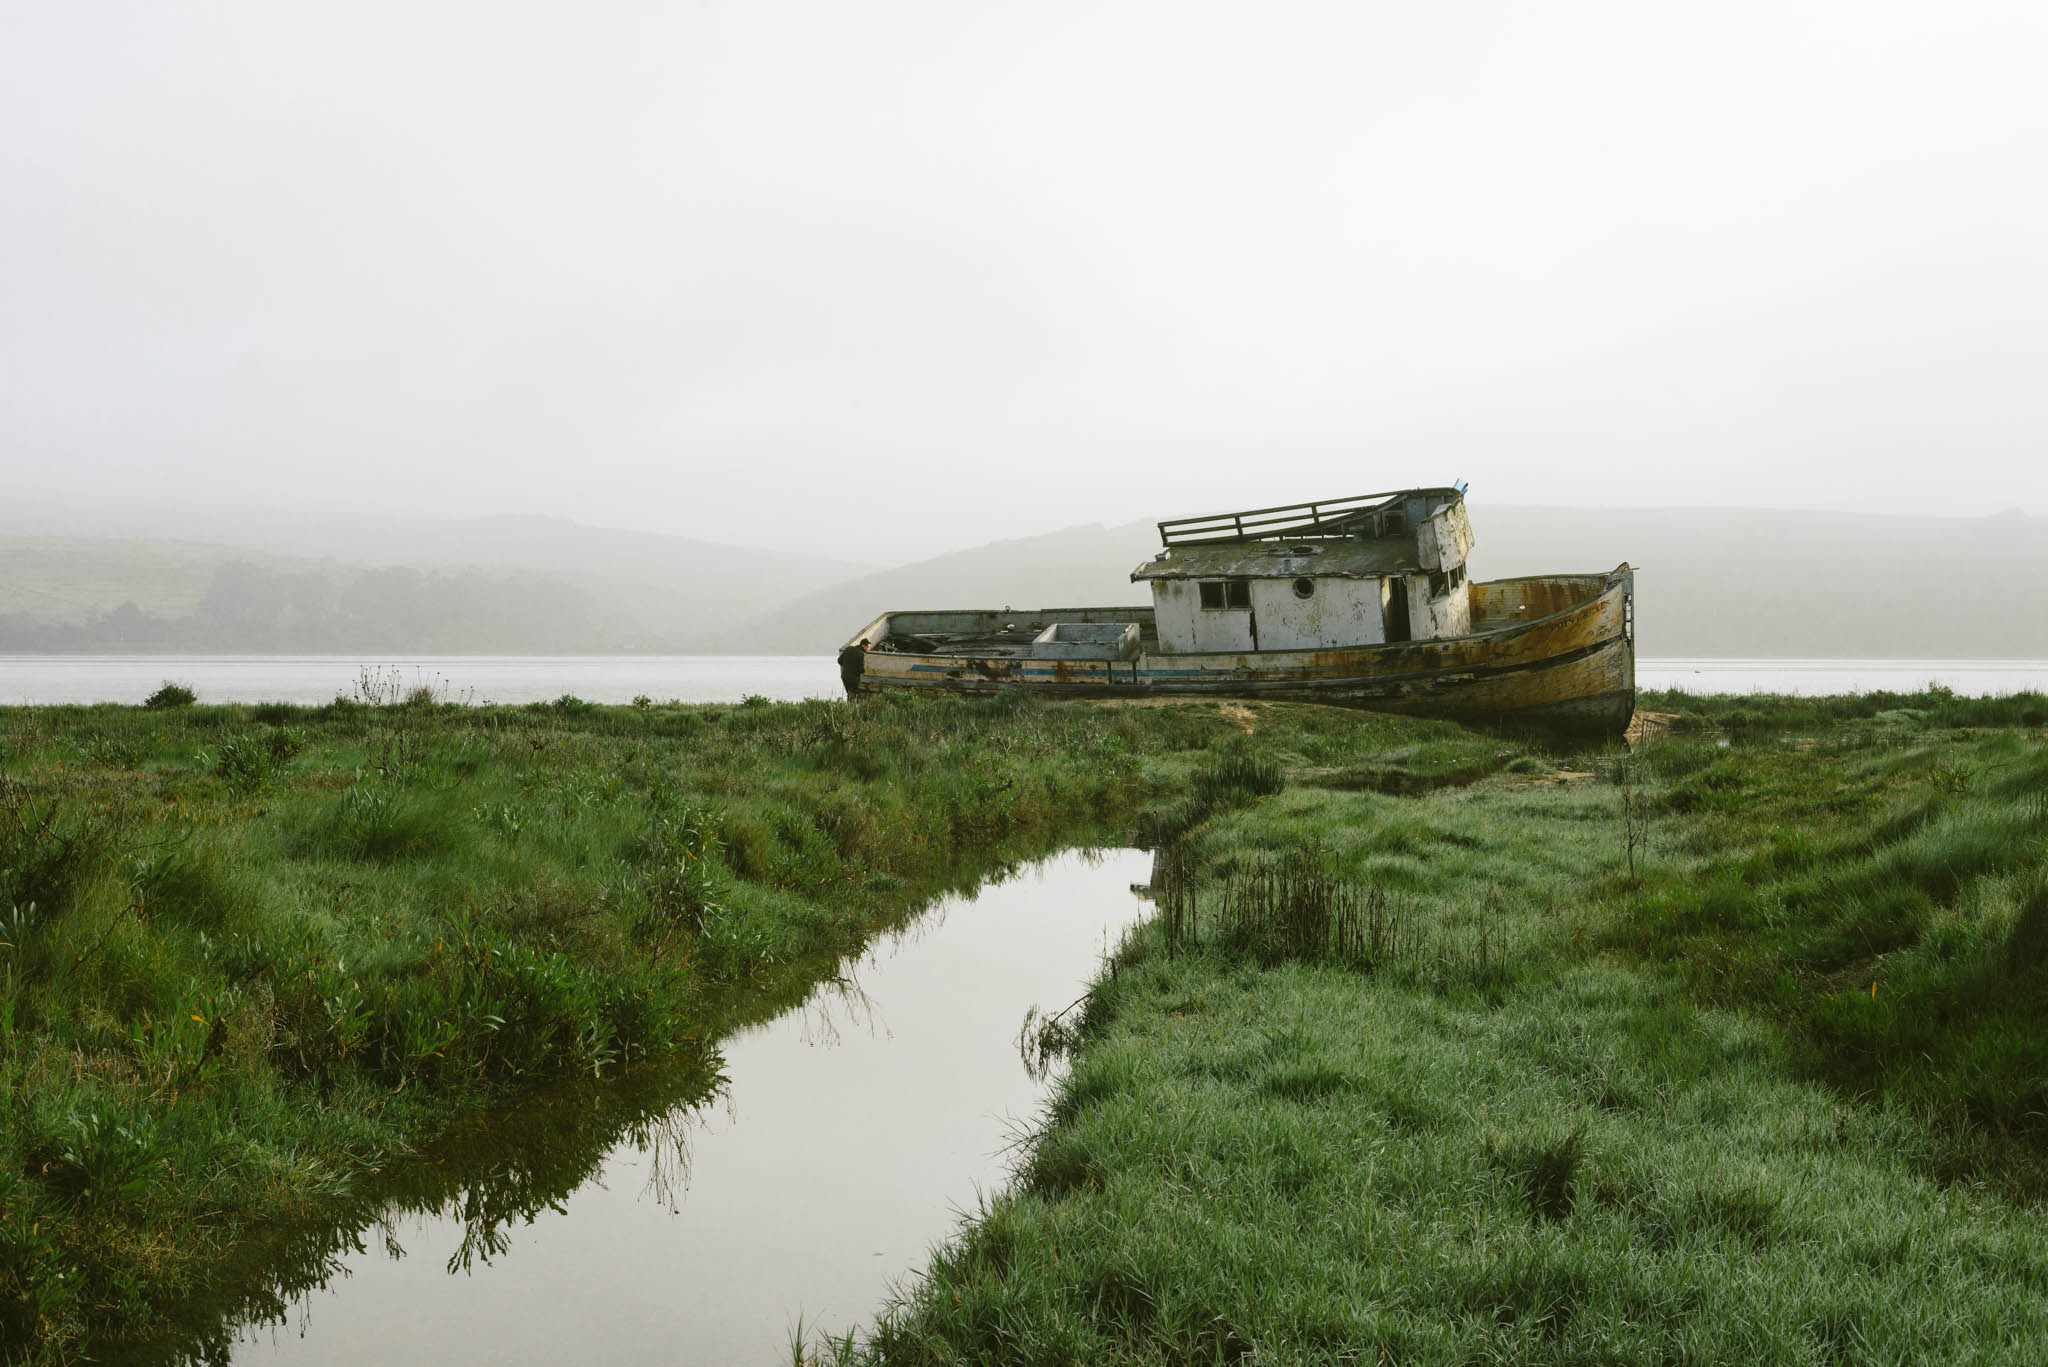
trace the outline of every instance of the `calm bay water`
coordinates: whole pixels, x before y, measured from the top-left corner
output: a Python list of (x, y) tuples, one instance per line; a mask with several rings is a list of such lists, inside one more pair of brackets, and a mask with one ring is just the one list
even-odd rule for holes
[[(1014, 1041), (1028, 1007), (1057, 1011), (1082, 994), (1107, 951), (1144, 910), (1132, 887), (1150, 881), (1150, 855), (1138, 850), (1071, 851), (934, 906), (775, 1021), (719, 1043), (725, 1081), (643, 1124), (626, 1140), (587, 1156), (558, 1193), (532, 1190), (560, 1156), (527, 1140), (438, 1195), (361, 1218), (326, 1268), (325, 1285), (279, 1307), (282, 1321), (241, 1329), (232, 1340), (234, 1363), (710, 1363), (787, 1361), (793, 1326), (845, 1330), (871, 1321), (891, 1285), (923, 1268), (931, 1248), (1008, 1175), (1010, 1142), (1037, 1113), (1051, 1084), (1027, 1075)], [(561, 1103), (564, 1111), (592, 1109), (588, 1097)]]
[[(430, 687), (440, 697), (457, 701), (516, 703), (553, 700), (567, 694), (598, 703), (624, 703), (642, 695), (658, 701), (735, 702), (750, 694), (784, 701), (842, 696), (835, 664), (830, 656), (734, 656), (452, 657), (391, 661), (332, 656), (109, 656), (0, 655), (0, 704), (139, 703), (168, 679), (191, 686), (203, 702), (278, 702), (317, 704), (366, 691)], [(1697, 693), (1777, 692), (1809, 695), (1874, 691), (1913, 692), (1936, 682), (1966, 696), (2048, 689), (2048, 660), (1645, 659), (1638, 662), (1639, 687), (1678, 688)]]
[(423, 686), (451, 701), (514, 703), (554, 700), (566, 694), (597, 703), (626, 703), (641, 695), (657, 701), (737, 702), (750, 693), (780, 700), (843, 696), (832, 657), (734, 656), (439, 657), (395, 660), (328, 656), (0, 655), (0, 704), (140, 703), (167, 680), (186, 684), (205, 702), (324, 704), (336, 697), (408, 691)]
[(1993, 696), (2024, 691), (2048, 691), (2048, 661), (2028, 660), (1669, 659), (1638, 661), (1637, 680), (1640, 689), (1680, 689), (1697, 694), (1784, 693), (1810, 696), (1885, 691), (1908, 694), (1937, 684), (1967, 696)]

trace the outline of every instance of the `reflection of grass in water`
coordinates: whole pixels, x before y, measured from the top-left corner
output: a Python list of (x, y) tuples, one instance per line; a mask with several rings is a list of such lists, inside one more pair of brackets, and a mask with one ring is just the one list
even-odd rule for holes
[[(1098, 831), (1136, 807), (1143, 754), (1163, 752), (1146, 717), (1115, 710), (945, 699), (725, 707), (450, 707), (400, 693), (379, 704), (342, 700), (326, 707), (65, 708), (7, 712), (0, 747), (0, 1090), (0, 1337), (29, 1344), (30, 1360), (151, 1323), (193, 1291), (260, 1222), (293, 1222), (387, 1179), (374, 1173), (474, 1108), (567, 1076), (608, 1076), (795, 1002), (873, 931), (994, 862)], [(1195, 704), (1159, 733), (1191, 745), (1236, 728)], [(516, 1188), (479, 1207), (519, 1209)]]
[(692, 1046), (657, 1066), (601, 1082), (585, 1079), (548, 1087), (514, 1105), (480, 1112), (461, 1122), (413, 1161), (398, 1163), (358, 1183), (346, 1200), (327, 1203), (304, 1219), (276, 1223), (254, 1232), (215, 1273), (213, 1292), (174, 1307), (174, 1323), (193, 1360), (203, 1357), (205, 1345), (225, 1341), (238, 1326), (285, 1325), (299, 1297), (328, 1283), (346, 1256), (361, 1249), (372, 1233), (392, 1258), (405, 1255), (400, 1230), (411, 1216), (460, 1221), (463, 1233), (444, 1270), (464, 1271), (504, 1254), (534, 1217), (560, 1206), (619, 1144), (630, 1144), (649, 1159), (647, 1194), (673, 1209), (688, 1186), (692, 1133), (727, 1095), (722, 1058), (710, 1047)]
[[(2048, 1237), (2037, 1208), (2048, 1187), (2048, 895), (2039, 868), (2048, 834), (2048, 762), (2037, 698), (1974, 701), (1935, 695), (1861, 703), (1658, 700), (1678, 724), (1627, 757), (1595, 751), (1506, 764), (1481, 784), (1393, 796), (1304, 773), (1276, 796), (1209, 816), (1156, 878), (1160, 914), (1074, 1014), (1069, 1072), (1025, 1162), (1022, 1189), (989, 1201), (864, 1348), (870, 1361), (2010, 1361), (2015, 1345), (2048, 1342)], [(1353, 926), (1378, 896), (1399, 933), (1396, 953), (1358, 955)], [(1296, 748), (1317, 774), (1345, 770), (1343, 757)]]

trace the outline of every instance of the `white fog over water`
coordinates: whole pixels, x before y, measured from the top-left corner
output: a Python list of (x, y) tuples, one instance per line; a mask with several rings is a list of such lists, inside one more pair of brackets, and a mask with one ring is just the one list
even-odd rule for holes
[[(446, 701), (513, 704), (555, 700), (566, 694), (593, 703), (629, 703), (637, 697), (691, 703), (738, 702), (751, 695), (782, 701), (842, 697), (835, 663), (828, 656), (458, 657), (367, 664), (345, 657), (0, 656), (0, 705), (138, 704), (167, 680), (191, 686), (203, 702), (319, 704), (380, 689), (398, 696), (424, 685)], [(1643, 659), (1636, 664), (1639, 689), (1677, 688), (1698, 694), (1910, 692), (1938, 684), (1964, 695), (1987, 696), (2048, 688), (2048, 660)]]

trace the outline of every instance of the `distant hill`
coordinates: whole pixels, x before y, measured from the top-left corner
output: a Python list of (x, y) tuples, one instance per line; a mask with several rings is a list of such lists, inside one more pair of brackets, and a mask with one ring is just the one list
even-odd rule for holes
[(0, 537), (0, 616), (24, 616), (51, 623), (80, 623), (130, 602), (146, 614), (167, 618), (186, 617), (196, 610), (221, 566), (241, 561), (277, 571), (301, 571), (317, 567), (317, 562), (227, 546), (172, 540), (32, 536)]
[(589, 527), (556, 517), (503, 517), (437, 521), (309, 513), (200, 523), (229, 542), (104, 537), (0, 536), (0, 650), (291, 650), (420, 649), (557, 652), (708, 649), (716, 633), (865, 567), (843, 562), (670, 536)]
[[(2048, 520), (2009, 513), (1978, 519), (1888, 517), (1753, 509), (1581, 509), (1473, 504), (1477, 542), (1471, 561), (1474, 578), (1604, 570), (1626, 560), (1638, 566), (1638, 647), (1645, 656), (1948, 658), (2048, 658), (2048, 615), (2031, 601), (2048, 577)], [(1127, 575), (1158, 548), (1153, 523), (1073, 528), (1039, 537), (1005, 541), (850, 580), (806, 596), (720, 641), (729, 649), (807, 653), (831, 650), (884, 609), (986, 606), (1068, 606), (1148, 601)]]
[(0, 650), (63, 653), (114, 651), (140, 653), (571, 653), (617, 649), (601, 601), (564, 576), (524, 570), (424, 569), (406, 566), (360, 566), (268, 556), (238, 548), (162, 543), (43, 539), (0, 540)]
[(472, 566), (533, 571), (561, 578), (589, 595), (599, 607), (607, 634), (618, 646), (679, 651), (709, 650), (728, 629), (827, 585), (861, 573), (870, 567), (828, 558), (658, 534), (598, 528), (555, 517), (496, 517), (423, 524), (393, 523), (355, 543), (358, 555), (374, 565)]
[(722, 647), (736, 653), (815, 653), (834, 649), (883, 610), (1001, 607), (1038, 608), (1150, 603), (1150, 590), (1129, 582), (1130, 571), (1157, 551), (1156, 530), (1151, 522), (1113, 527), (1077, 526), (1038, 536), (1007, 540), (861, 576), (822, 588), (717, 638)]

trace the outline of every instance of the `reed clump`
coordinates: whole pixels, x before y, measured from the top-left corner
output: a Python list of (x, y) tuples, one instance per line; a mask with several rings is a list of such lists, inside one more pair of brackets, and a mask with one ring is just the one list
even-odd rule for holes
[(1163, 881), (1157, 899), (1162, 943), (1168, 956), (1202, 952), (1205, 940), (1216, 951), (1267, 965), (1288, 961), (1335, 964), (1366, 972), (1401, 952), (1404, 927), (1391, 911), (1386, 890), (1335, 873), (1327, 851), (1313, 847), (1284, 854), (1277, 862), (1235, 870), (1210, 883), (1188, 874), (1185, 853), (1171, 861), (1179, 867)]

